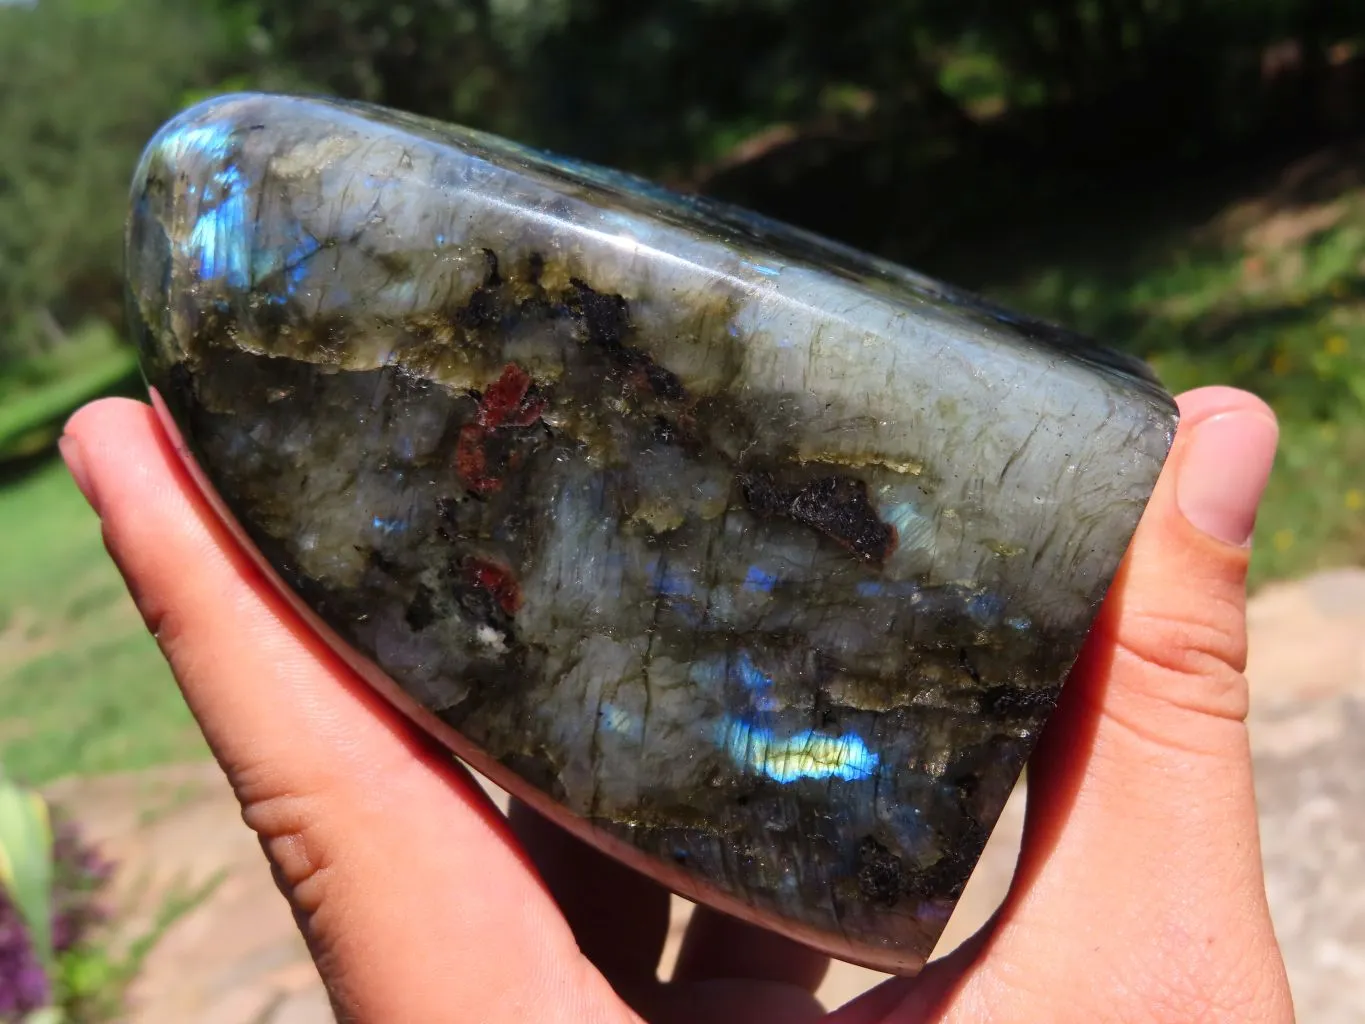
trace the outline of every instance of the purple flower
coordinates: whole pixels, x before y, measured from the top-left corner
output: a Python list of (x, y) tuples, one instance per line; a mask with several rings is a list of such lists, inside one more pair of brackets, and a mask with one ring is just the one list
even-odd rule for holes
[[(54, 950), (61, 953), (77, 947), (87, 939), (91, 927), (106, 918), (98, 897), (112, 875), (113, 865), (81, 840), (78, 832), (70, 822), (54, 820), (52, 915), (52, 935)], [(0, 1024), (20, 1020), (25, 1014), (47, 1005), (51, 997), (50, 982), (32, 947), (24, 922), (4, 891), (0, 888)]]
[(33, 951), (25, 928), (17, 911), (4, 893), (0, 891), (0, 1021), (16, 1020), (29, 1012), (47, 1004), (50, 990), (47, 978)]

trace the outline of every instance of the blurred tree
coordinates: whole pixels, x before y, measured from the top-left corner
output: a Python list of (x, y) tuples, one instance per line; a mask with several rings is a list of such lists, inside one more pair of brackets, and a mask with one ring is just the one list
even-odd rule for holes
[[(1072, 174), (1093, 177), (1151, 163), (1225, 156), (1270, 137), (1306, 136), (1322, 127), (1324, 106), (1319, 75), (1332, 44), (1365, 33), (1365, 6), (1328, 0), (890, 0), (858, 4), (829, 0), (441, 0), (392, 4), (375, 0), (278, 0), (258, 10), (273, 61), (298, 65), (321, 88), (514, 135), (526, 141), (721, 194), (871, 247), (897, 250), (890, 237), (931, 239), (969, 222), (984, 222), (1037, 202), (1033, 186), (1068, 189)], [(1267, 55), (1286, 48), (1295, 56), (1267, 75)], [(932, 197), (952, 185), (953, 203)], [(857, 199), (833, 205), (831, 194)]]
[[(1304, 73), (1323, 63), (1330, 43), (1365, 29), (1365, 9), (1331, 0), (894, 0), (854, 5), (838, 0), (447, 0), (392, 4), (373, 0), (283, 0), (254, 8), (278, 58), (298, 63), (322, 87), (436, 116), (509, 126), (628, 163), (703, 157), (737, 127), (876, 107), (883, 122), (916, 108), (936, 131), (963, 131), (972, 119), (961, 92), (950, 87), (966, 60), (986, 69), (998, 111), (1026, 107), (1101, 109), (1136, 88), (1146, 97), (1146, 120), (1215, 116), (1205, 129), (1253, 122), (1259, 112), (1263, 58), (1268, 48), (1291, 40), (1299, 46)], [(1183, 101), (1176, 109), (1162, 105), (1167, 97)], [(1120, 123), (1106, 129), (1116, 135), (1129, 129)]]
[(285, 62), (320, 89), (414, 112), (514, 131), (522, 126), (517, 116), (522, 106), (513, 57), (539, 34), (540, 26), (553, 24), (555, 11), (568, 0), (499, 2), (495, 0), (431, 0), (391, 3), (368, 0), (327, 0), (318, 4), (300, 0), (263, 3), (226, 0), (225, 9), (237, 18), (255, 19), (265, 41), (263, 66)]
[(1345, 40), (1365, 41), (1365, 5), (1334, 0), (826, 0), (87, 0), (40, 0), (29, 5), (0, 5), (0, 353), (40, 349), (88, 314), (118, 322), (118, 243), (124, 187), (138, 149), (159, 121), (200, 93), (247, 86), (312, 88), (491, 129), (526, 141), (719, 194), (900, 258), (919, 259), (944, 239), (1040, 205), (1042, 199), (1106, 177), (1151, 175), (1173, 159), (1227, 159), (1245, 148), (1320, 131), (1324, 121), (1323, 83)]
[(594, 158), (657, 173), (662, 167), (682, 175), (773, 123), (817, 121), (824, 129), (835, 116), (868, 113), (870, 98), (879, 97), (889, 113), (908, 100), (935, 101), (952, 121), (958, 108), (944, 96), (923, 50), (934, 38), (921, 29), (923, 0), (849, 6), (840, 0), (442, 0), (392, 5), (368, 0), (281, 0), (258, 8), (275, 59), (297, 64), (319, 87), (429, 115), (475, 124)]
[(139, 150), (160, 121), (178, 109), (187, 89), (212, 82), (222, 65), (229, 40), (220, 23), (195, 6), (170, 0), (43, 0), (30, 6), (0, 5), (0, 359), (11, 360), (53, 347), (78, 323), (91, 315), (121, 323), (120, 248), (127, 187)]

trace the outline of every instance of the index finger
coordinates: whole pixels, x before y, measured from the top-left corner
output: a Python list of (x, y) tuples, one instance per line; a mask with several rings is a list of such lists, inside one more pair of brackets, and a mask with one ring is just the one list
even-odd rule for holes
[(624, 1021), (635, 1019), (577, 948), (570, 931), (502, 820), (464, 768), (423, 740), (309, 630), (227, 533), (194, 485), (149, 407), (113, 398), (82, 409), (68, 424), (63, 450), (103, 523), (106, 543), (168, 659), (191, 709), (230, 780), (308, 939), (334, 1000), (348, 1020)]

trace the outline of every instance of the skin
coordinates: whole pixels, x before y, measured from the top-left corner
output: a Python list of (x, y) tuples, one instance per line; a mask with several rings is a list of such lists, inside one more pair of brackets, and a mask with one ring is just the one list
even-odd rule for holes
[(1294, 1012), (1264, 893), (1247, 731), (1245, 585), (1250, 529), (1275, 449), (1274, 414), (1250, 394), (1214, 387), (1181, 396), (1183, 419), (1171, 457), (1099, 620), (1031, 765), (1024, 850), (1008, 898), (991, 923), (962, 948), (913, 979), (893, 979), (827, 1017), (812, 995), (827, 967), (822, 957), (705, 909), (694, 915), (672, 984), (654, 980), (667, 926), (668, 894), (518, 808), (505, 820), (463, 768), (412, 729), (315, 639), (234, 544), (195, 489), (150, 408), (124, 399), (97, 402), (73, 416), (61, 445), (75, 476), (102, 519), (106, 541), (293, 908), (342, 1022), (627, 1023), (632, 1022), (907, 1024), (990, 1021), (1154, 1024), (1290, 1022)]

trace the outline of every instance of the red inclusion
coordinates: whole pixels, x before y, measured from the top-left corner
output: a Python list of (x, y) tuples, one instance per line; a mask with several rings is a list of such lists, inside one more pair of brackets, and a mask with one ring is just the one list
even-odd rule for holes
[(472, 424), (468, 424), (460, 429), (456, 449), (456, 471), (470, 489), (480, 493), (488, 493), (500, 489), (502, 481), (487, 475), (487, 460), (483, 445), (487, 432), (484, 428)]
[(491, 429), (503, 426), (528, 426), (537, 420), (544, 407), (544, 402), (527, 402), (526, 398), (532, 382), (531, 377), (515, 363), (509, 363), (503, 370), (501, 375), (484, 393), (476, 419), (480, 426)]
[(538, 420), (545, 407), (544, 400), (526, 400), (532, 383), (530, 375), (515, 363), (508, 363), (496, 381), (487, 388), (480, 401), (474, 423), (462, 426), (456, 446), (456, 471), (468, 487), (478, 493), (489, 493), (499, 490), (502, 485), (498, 478), (489, 474), (485, 443), (494, 430), (507, 427), (530, 426)]
[(520, 588), (510, 569), (493, 561), (477, 558), (469, 558), (466, 563), (466, 568), (473, 584), (491, 595), (505, 613), (510, 615), (515, 614), (522, 605), (522, 596)]

